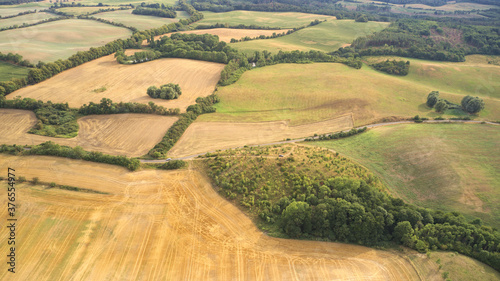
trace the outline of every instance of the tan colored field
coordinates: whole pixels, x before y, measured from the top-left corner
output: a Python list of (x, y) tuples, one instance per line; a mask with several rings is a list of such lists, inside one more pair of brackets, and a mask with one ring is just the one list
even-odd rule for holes
[[(270, 36), (274, 33), (278, 34), (282, 33), (286, 33), (289, 29), (272, 30), (265, 30), (243, 29), (221, 28), (213, 28), (215, 29), (210, 29), (192, 30), (179, 32), (177, 33), (197, 34), (199, 35), (204, 34), (208, 34), (217, 35), (220, 41), (223, 41), (229, 43), (231, 40), (233, 38), (238, 40), (247, 36), (252, 38), (257, 37), (261, 35)], [(170, 33), (166, 35), (160, 35), (155, 37), (155, 40), (157, 40), (164, 36), (169, 36), (173, 33)]]
[[(7, 96), (10, 100), (17, 96), (33, 98), (39, 100), (63, 103), (68, 102), (71, 107), (78, 107), (91, 101), (97, 103), (103, 98), (108, 98), (116, 102), (131, 102), (146, 103), (153, 102), (168, 108), (179, 108), (184, 111), (189, 105), (194, 104), (197, 97), (211, 95), (220, 77), (220, 73), (225, 65), (217, 63), (176, 58), (160, 59), (144, 63), (129, 65), (118, 64), (112, 54), (92, 61), (63, 72), (49, 79), (35, 85), (23, 88)], [(147, 88), (154, 85), (159, 86), (168, 83), (174, 83), (179, 84), (182, 90), (182, 95), (176, 100), (151, 99), (146, 93)], [(105, 87), (105, 91), (96, 93), (93, 90)]]
[(283, 140), (287, 138), (293, 138), (308, 137), (317, 134), (321, 134), (334, 132), (349, 129), (353, 127), (352, 115), (345, 115), (334, 119), (295, 126), (290, 126), (288, 121), (265, 122), (251, 123), (211, 122), (195, 122), (189, 127), (169, 153), (173, 157), (180, 157), (192, 155), (205, 152), (214, 151), (218, 149), (232, 148), (247, 145), (253, 145), (264, 144)]
[(81, 118), (77, 121), (80, 127), (78, 136), (70, 139), (46, 137), (27, 133), (36, 123), (37, 119), (33, 112), (24, 110), (0, 109), (0, 144), (36, 145), (48, 141), (52, 141), (61, 145), (65, 145), (73, 147), (80, 146), (86, 150), (91, 151), (97, 151), (113, 155), (124, 155), (132, 157), (141, 156), (145, 154), (160, 141), (166, 132), (177, 119), (176, 117), (171, 117), (143, 114), (92, 115)]
[[(240, 210), (220, 197), (213, 189), (202, 174), (195, 170), (166, 171), (146, 170), (133, 173), (118, 167), (81, 161), (50, 157), (20, 157), (0, 155), (0, 169), (6, 171), (8, 167), (16, 169), (16, 176), (23, 176), (29, 179), (37, 177), (42, 181), (93, 189), (110, 193), (106, 195), (84, 193), (38, 187), (26, 184), (17, 184), (17, 199), (22, 208), (18, 208), (16, 216), (18, 220), (17, 237), (18, 272), (13, 276), (5, 270), (0, 272), (0, 279), (21, 280), (238, 280), (421, 280), (411, 262), (396, 252), (376, 250), (364, 247), (337, 243), (291, 240), (271, 238), (260, 232)], [(8, 246), (3, 235), (0, 242), (0, 251), (6, 254)], [(0, 190), (0, 204), (6, 205), (6, 187)], [(1, 208), (0, 217), (5, 220), (8, 208)], [(435, 272), (433, 277), (425, 280), (441, 280)]]

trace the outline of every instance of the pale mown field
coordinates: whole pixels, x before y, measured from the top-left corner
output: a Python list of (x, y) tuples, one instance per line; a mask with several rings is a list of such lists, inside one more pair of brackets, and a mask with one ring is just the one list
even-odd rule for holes
[[(129, 65), (118, 64), (113, 54), (89, 62), (61, 73), (49, 79), (35, 85), (23, 88), (8, 95), (6, 99), (12, 99), (18, 96), (59, 103), (68, 103), (70, 107), (78, 107), (91, 101), (97, 103), (103, 98), (108, 98), (115, 102), (130, 102), (147, 103), (151, 102), (169, 108), (179, 108), (184, 111), (189, 105), (194, 104), (197, 97), (202, 97), (211, 95), (220, 77), (220, 73), (225, 65), (217, 63), (176, 58), (160, 59), (144, 63)], [(146, 92), (149, 86), (159, 86), (168, 83), (179, 84), (182, 90), (182, 94), (178, 99), (172, 100), (154, 99), (149, 97)], [(102, 92), (92, 91), (103, 87), (107, 89)]]
[(89, 20), (70, 19), (56, 21), (19, 29), (7, 30), (0, 33), (0, 52), (4, 53), (13, 52), (17, 53), (33, 63), (40, 61), (48, 62), (60, 59), (65, 59), (78, 52), (87, 50), (91, 47), (98, 47), (103, 45), (116, 39), (124, 39), (129, 37), (132, 33), (130, 30), (95, 21)]
[[(74, 160), (50, 157), (19, 157), (0, 155), (0, 169), (5, 171), (9, 167), (16, 169), (16, 175), (30, 179), (37, 176), (41, 181), (92, 189), (110, 193), (106, 195), (67, 191), (23, 184), (17, 185), (18, 217), (17, 241), (21, 244), (16, 252), (19, 257), (19, 271), (13, 277), (6, 271), (0, 272), (0, 279), (19, 280), (322, 280), (345, 279), (374, 280), (420, 280), (418, 272), (406, 258), (394, 251), (383, 251), (359, 246), (336, 243), (291, 240), (271, 238), (260, 232), (240, 210), (219, 196), (202, 174), (195, 170), (162, 171), (150, 170), (131, 172), (119, 167)], [(0, 203), (6, 205), (6, 188), (1, 188)], [(434, 267), (427, 280), (440, 280)], [(0, 243), (0, 252), (7, 252), (7, 243)], [(1, 208), (0, 216), (5, 219), (7, 208)]]
[(123, 155), (131, 157), (141, 156), (145, 154), (160, 141), (166, 132), (177, 119), (176, 117), (170, 117), (146, 114), (127, 114), (105, 115), (95, 115), (83, 117), (78, 120), (79, 130), (78, 136), (74, 138), (56, 138), (30, 134), (27, 132), (36, 124), (37, 119), (33, 112), (24, 110), (4, 109), (0, 109), (0, 144), (35, 145), (43, 142), (52, 141), (59, 144), (73, 147), (79, 146), (88, 151), (97, 151), (113, 155)]
[(350, 129), (353, 127), (352, 115), (346, 115), (334, 119), (313, 123), (303, 125), (291, 126), (288, 121), (261, 122), (255, 123), (208, 122), (195, 122), (189, 127), (169, 153), (170, 156), (177, 157), (181, 157), (222, 149), (240, 147), (246, 145), (253, 145), (264, 144), (284, 140), (288, 138), (298, 138)]
[[(208, 29), (192, 30), (179, 32), (179, 33), (196, 34), (200, 35), (205, 34), (217, 35), (219, 37), (219, 41), (223, 41), (229, 43), (231, 40), (233, 38), (238, 40), (247, 36), (251, 38), (257, 37), (261, 35), (270, 36), (274, 33), (278, 34), (285, 33), (290, 29), (270, 30), (239, 29), (225, 28), (216, 28), (214, 29)], [(155, 40), (157, 40), (164, 36), (169, 36), (174, 33), (169, 33), (171, 34), (155, 36)]]

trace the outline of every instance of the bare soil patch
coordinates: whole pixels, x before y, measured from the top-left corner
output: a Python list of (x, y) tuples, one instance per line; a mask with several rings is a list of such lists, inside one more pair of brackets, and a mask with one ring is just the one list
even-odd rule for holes
[[(24, 226), (17, 229), (17, 239), (24, 244), (17, 254), (23, 257), (23, 268), (13, 277), (6, 271), (0, 272), (0, 279), (12, 278), (19, 280), (272, 280), (420, 280), (412, 263), (397, 253), (346, 244), (271, 238), (257, 229), (249, 218), (233, 205), (227, 202), (216, 193), (204, 176), (195, 170), (166, 171), (146, 170), (132, 173), (122, 168), (101, 164), (51, 157), (19, 157), (0, 155), (0, 169), (15, 168), (18, 175), (28, 178), (39, 177), (40, 181), (88, 188), (111, 193), (107, 195), (83, 193), (18, 184), (18, 191), (22, 196), (23, 207), (18, 209), (19, 225)], [(1, 204), (6, 203), (6, 188), (2, 188), (0, 192)], [(7, 252), (8, 243), (0, 243), (0, 251)], [(0, 212), (1, 217), (8, 216), (4, 207)]]
[[(97, 103), (103, 98), (108, 98), (116, 102), (130, 102), (147, 103), (151, 102), (169, 108), (179, 108), (183, 111), (190, 105), (195, 103), (196, 98), (211, 95), (222, 71), (224, 64), (193, 60), (172, 58), (154, 60), (149, 62), (131, 65), (118, 64), (112, 54), (92, 61), (61, 73), (49, 79), (35, 85), (23, 88), (7, 96), (10, 100), (17, 96), (33, 98), (39, 100), (61, 103), (67, 103), (72, 107), (78, 107), (91, 101)], [(147, 88), (153, 85), (159, 86), (168, 83), (179, 84), (182, 90), (182, 94), (178, 99), (172, 100), (153, 99), (146, 94)], [(106, 86), (106, 91), (100, 92), (92, 91)]]
[(247, 145), (253, 145), (262, 144), (284, 140), (288, 138), (297, 138), (349, 129), (353, 127), (352, 115), (345, 115), (334, 119), (313, 123), (295, 126), (290, 126), (288, 121), (262, 122), (252, 123), (212, 122), (195, 122), (189, 127), (178, 142), (170, 151), (169, 155), (175, 157), (181, 157), (221, 149), (237, 147)]
[(79, 127), (80, 127), (78, 136), (70, 139), (46, 137), (27, 133), (36, 124), (37, 119), (33, 112), (24, 110), (2, 109), (0, 112), (0, 144), (36, 145), (48, 141), (52, 141), (61, 145), (65, 145), (74, 147), (79, 146), (89, 151), (97, 151), (113, 155), (125, 155), (131, 157), (141, 156), (145, 154), (160, 141), (166, 132), (177, 119), (176, 117), (171, 117), (143, 114), (96, 115), (83, 117), (78, 120)]

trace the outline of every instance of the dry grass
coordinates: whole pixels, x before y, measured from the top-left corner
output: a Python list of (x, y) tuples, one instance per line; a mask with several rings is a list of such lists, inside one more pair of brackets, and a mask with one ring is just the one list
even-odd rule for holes
[[(247, 36), (252, 38), (257, 37), (261, 35), (270, 36), (274, 33), (278, 34), (282, 33), (286, 33), (289, 29), (272, 30), (265, 30), (243, 29), (221, 28), (213, 28), (215, 29), (210, 29), (192, 30), (179, 32), (177, 33), (197, 34), (199, 35), (204, 34), (208, 34), (217, 35), (220, 41), (223, 41), (229, 43), (231, 40), (233, 38), (238, 40)], [(170, 36), (172, 33), (165, 35), (160, 35), (155, 37), (155, 40), (157, 40), (164, 36)]]
[[(164, 107), (186, 109), (189, 105), (194, 104), (197, 97), (207, 96), (212, 93), (219, 78), (224, 65), (216, 63), (183, 59), (160, 59), (149, 62), (131, 65), (118, 64), (112, 54), (92, 61), (63, 72), (43, 82), (19, 90), (7, 96), (7, 99), (12, 99), (17, 96), (33, 98), (39, 100), (63, 103), (69, 102), (70, 107), (78, 107), (91, 101), (97, 103), (103, 98), (108, 98), (116, 102), (133, 102), (144, 103), (153, 102)], [(151, 99), (146, 93), (147, 88), (153, 85), (159, 86), (168, 83), (174, 83), (179, 84), (182, 90), (182, 95), (176, 100)], [(105, 86), (107, 90), (103, 92), (97, 93), (92, 90)]]
[(283, 140), (287, 138), (297, 138), (339, 131), (349, 129), (353, 127), (352, 115), (346, 115), (341, 117), (329, 120), (313, 123), (295, 126), (290, 126), (288, 121), (249, 123), (211, 122), (196, 122), (189, 127), (178, 142), (169, 153), (170, 156), (177, 157), (192, 155), (205, 152), (213, 151), (219, 149), (232, 148), (247, 145), (251, 145), (264, 144)]
[(77, 137), (69, 139), (55, 138), (30, 134), (26, 133), (36, 124), (37, 120), (33, 112), (21, 110), (3, 109), (0, 112), (0, 144), (4, 144), (33, 145), (48, 141), (52, 141), (59, 144), (75, 147), (80, 146), (86, 150), (91, 151), (99, 151), (107, 154), (116, 155), (124, 155), (134, 157), (144, 155), (156, 144), (160, 141), (168, 129), (177, 119), (176, 117), (171, 117), (143, 114), (128, 114), (87, 116), (79, 119), (78, 122), (80, 129)]
[(128, 38), (132, 34), (130, 30), (91, 20), (71, 19), (55, 21), (20, 29), (7, 30), (0, 33), (0, 52), (4, 53), (13, 52), (21, 54), (23, 58), (28, 60), (35, 64), (39, 61), (49, 62), (59, 59), (65, 59), (79, 51), (83, 51), (87, 50), (91, 47), (98, 47), (117, 39), (123, 39)]
[[(279, 239), (266, 236), (237, 208), (220, 197), (213, 189), (205, 177), (195, 170), (170, 171), (146, 170), (133, 173), (118, 167), (81, 161), (49, 157), (19, 157), (0, 155), (0, 169), (6, 171), (8, 167), (16, 169), (17, 176), (23, 176), (29, 179), (37, 177), (42, 181), (93, 189), (110, 193), (110, 196), (66, 191), (22, 184), (17, 185), (18, 199), (22, 207), (17, 210), (18, 223), (17, 240), (22, 243), (17, 253), (22, 259), (22, 266), (14, 276), (5, 270), (0, 273), (0, 279), (21, 280), (269, 280), (344, 280), (348, 279), (365, 280), (420, 280), (410, 261), (395, 252), (376, 250), (360, 246), (335, 243)], [(0, 190), (0, 204), (6, 205), (6, 187)], [(7, 243), (0, 243), (0, 252), (7, 253)], [(1, 208), (0, 215), (3, 219), (7, 216), (7, 208)]]

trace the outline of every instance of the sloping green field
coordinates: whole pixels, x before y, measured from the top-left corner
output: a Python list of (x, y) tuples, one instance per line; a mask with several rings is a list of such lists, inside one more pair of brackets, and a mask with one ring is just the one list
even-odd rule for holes
[(306, 25), (315, 20), (334, 19), (336, 17), (329, 16), (292, 12), (266, 12), (244, 11), (234, 11), (222, 13), (216, 13), (204, 11), (204, 19), (195, 24), (207, 24), (209, 25), (219, 23), (224, 24), (226, 23), (232, 26), (241, 24), (248, 25), (267, 26), (275, 28), (292, 28)]
[(26, 76), (29, 70), (29, 68), (23, 67), (0, 61), (0, 81), (7, 81), (12, 79), (13, 78), (22, 78)]
[(38, 13), (34, 13), (15, 17), (7, 19), (0, 19), (0, 28), (8, 27), (16, 25), (21, 27), (24, 23), (29, 24), (41, 21), (46, 19), (59, 17), (56, 15), (51, 14), (47, 13), (39, 12)]
[[(255, 122), (260, 121), (291, 120), (291, 124), (301, 124), (325, 120), (345, 114), (352, 114), (356, 125), (378, 122), (388, 117), (395, 116), (408, 118), (417, 115), (433, 118), (441, 115), (430, 109), (425, 104), (427, 94), (437, 88), (422, 81), (412, 80), (379, 72), (365, 65), (359, 70), (338, 63), (317, 63), (313, 64), (282, 64), (253, 69), (243, 74), (239, 81), (232, 85), (220, 88), (218, 94), (221, 98), (221, 103), (217, 104), (217, 113), (200, 116), (199, 121)], [(500, 101), (493, 97), (484, 97), (486, 107), (476, 119), (500, 120)], [(460, 94), (445, 91), (440, 96), (458, 104), (466, 93)], [(453, 117), (454, 112), (448, 111), (443, 117)], [(497, 80), (493, 80), (484, 86), (491, 87), (495, 84)], [(448, 77), (449, 82), (453, 81), (454, 77)]]
[(172, 19), (173, 18), (167, 18), (151, 16), (143, 15), (136, 15), (132, 14), (132, 10), (119, 10), (117, 11), (107, 12), (96, 14), (93, 17), (105, 19), (111, 21), (134, 27), (140, 30), (144, 30), (159, 27), (163, 25), (168, 24), (179, 21), (179, 19), (189, 17), (188, 13), (181, 11), (177, 11), (177, 17)]
[(406, 124), (386, 126), (372, 129), (365, 133), (345, 139), (307, 143), (314, 145), (333, 149), (354, 159), (372, 171), (376, 172), (395, 195), (415, 204), (437, 210), (458, 211), (469, 217), (476, 216), (496, 227), (500, 227), (500, 126), (481, 124)]
[(304, 51), (313, 50), (331, 52), (350, 44), (356, 37), (365, 36), (384, 29), (389, 23), (379, 22), (358, 23), (353, 20), (337, 20), (331, 19), (326, 22), (321, 23), (321, 24), (303, 29), (286, 36), (272, 39), (260, 40), (256, 40), (234, 43), (231, 46), (245, 53), (252, 53), (255, 51), (261, 51), (266, 50), (271, 52), (299, 50)]

